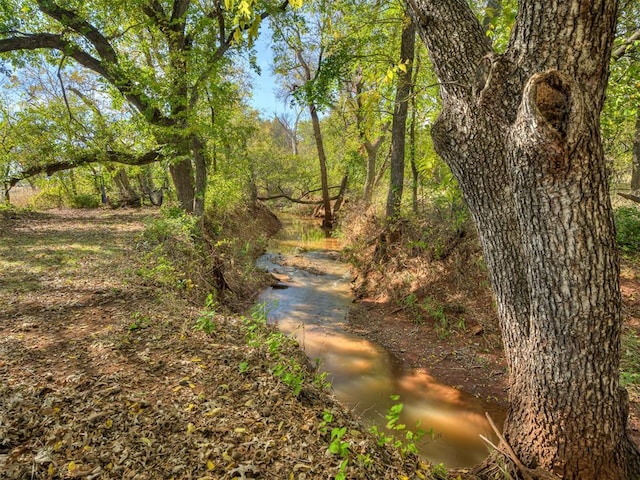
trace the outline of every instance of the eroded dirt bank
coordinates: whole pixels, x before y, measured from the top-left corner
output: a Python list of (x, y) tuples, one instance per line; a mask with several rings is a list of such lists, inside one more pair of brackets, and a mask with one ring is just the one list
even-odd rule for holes
[[(353, 286), (357, 302), (350, 314), (350, 324), (353, 331), (383, 346), (409, 367), (423, 369), (443, 383), (456, 387), (479, 398), (508, 406), (508, 374), (504, 357), (495, 306), (474, 228), (469, 224), (457, 230), (450, 230), (441, 219), (432, 224), (418, 226), (402, 223), (390, 232), (386, 232), (374, 216), (360, 214), (346, 218), (348, 246), (343, 255), (355, 265)], [(622, 381), (629, 393), (629, 431), (640, 449), (640, 392), (637, 372), (640, 368), (640, 259), (636, 256), (624, 256), (621, 261), (620, 281), (623, 304)], [(427, 242), (422, 241), (421, 232), (431, 232)]]

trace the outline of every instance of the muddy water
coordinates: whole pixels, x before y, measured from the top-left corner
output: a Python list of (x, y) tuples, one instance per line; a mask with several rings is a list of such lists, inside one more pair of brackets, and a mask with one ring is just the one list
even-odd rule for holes
[(346, 331), (347, 313), (352, 303), (348, 266), (336, 261), (338, 245), (335, 239), (325, 239), (319, 234), (309, 234), (305, 224), (290, 221), (283, 236), (272, 245), (272, 253), (268, 253), (259, 260), (259, 264), (280, 279), (282, 288), (266, 290), (259, 299), (268, 304), (270, 322), (275, 322), (283, 332), (294, 335), (312, 360), (318, 359), (321, 370), (327, 372), (337, 398), (360, 414), (366, 422), (383, 428), (386, 423), (385, 414), (392, 404), (391, 395), (399, 395), (404, 407), (401, 422), (413, 427), (419, 421), (423, 429), (433, 431), (435, 435), (419, 445), (421, 455), (433, 463), (442, 463), (448, 467), (466, 467), (478, 463), (487, 456), (488, 450), (479, 435), (494, 438), (484, 415), (487, 411), (499, 422), (504, 415), (496, 406), (482, 402), (474, 397), (440, 383), (423, 370), (407, 369), (383, 348)]

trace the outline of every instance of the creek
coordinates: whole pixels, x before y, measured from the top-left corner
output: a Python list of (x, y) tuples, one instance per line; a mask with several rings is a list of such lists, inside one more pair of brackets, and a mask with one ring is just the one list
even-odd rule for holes
[[(433, 432), (435, 436), (426, 435), (418, 445), (421, 456), (433, 464), (443, 463), (447, 467), (467, 467), (477, 464), (487, 456), (488, 451), (480, 435), (496, 441), (485, 416), (486, 411), (498, 422), (504, 418), (504, 414), (499, 407), (482, 401), (455, 388), (442, 384), (422, 369), (409, 369), (382, 347), (349, 332), (346, 325), (348, 312), (352, 305), (349, 270), (347, 265), (338, 261), (339, 245), (337, 239), (325, 238), (316, 224), (296, 218), (283, 218), (285, 228), (271, 244), (268, 252), (259, 259), (258, 265), (279, 279), (278, 288), (270, 288), (261, 294), (258, 302), (267, 304), (269, 321), (276, 324), (281, 331), (295, 337), (311, 360), (319, 362), (320, 370), (326, 372), (336, 398), (360, 415), (366, 425), (376, 425), (383, 430), (387, 421), (385, 415), (393, 404), (399, 402), (404, 405), (400, 421), (412, 428), (419, 421), (422, 429)], [(392, 401), (391, 395), (399, 395), (399, 401)]]

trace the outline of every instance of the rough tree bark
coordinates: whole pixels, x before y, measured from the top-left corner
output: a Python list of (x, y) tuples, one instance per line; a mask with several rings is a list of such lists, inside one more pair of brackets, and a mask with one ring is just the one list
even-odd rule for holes
[(402, 31), (400, 60), (406, 67), (406, 71), (400, 71), (398, 75), (398, 82), (397, 86), (391, 132), (391, 154), (390, 181), (386, 207), (386, 214), (387, 218), (397, 217), (400, 211), (404, 183), (406, 119), (407, 119), (409, 98), (411, 93), (412, 67), (415, 45), (415, 25), (407, 19)]
[(618, 258), (599, 126), (618, 3), (610, 0), (575, 1), (550, 1), (520, 0), (518, 14), (506, 52), (494, 53), (481, 26), (464, 0), (406, 0), (419, 32), (427, 46), (441, 85), (443, 111), (431, 130), (435, 146), (458, 179), (479, 232), (485, 258), (495, 294), (509, 373), (509, 410), (504, 435), (521, 461), (529, 468), (542, 467), (562, 475), (564, 479), (640, 479), (640, 457), (626, 433), (627, 396), (619, 384), (619, 351), (621, 320)]

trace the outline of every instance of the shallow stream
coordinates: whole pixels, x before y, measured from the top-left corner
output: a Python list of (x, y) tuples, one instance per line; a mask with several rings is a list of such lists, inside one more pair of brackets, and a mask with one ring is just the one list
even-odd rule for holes
[(435, 432), (435, 437), (426, 436), (419, 446), (421, 455), (432, 463), (442, 463), (448, 467), (467, 467), (478, 463), (487, 456), (488, 450), (479, 435), (494, 439), (484, 412), (489, 412), (494, 419), (503, 419), (503, 414), (499, 408), (437, 381), (423, 370), (409, 369), (382, 347), (348, 332), (346, 326), (348, 311), (352, 304), (348, 266), (337, 260), (339, 246), (337, 240), (323, 238), (318, 227), (302, 220), (286, 219), (284, 232), (271, 244), (270, 252), (261, 257), (258, 264), (279, 278), (281, 288), (270, 288), (261, 294), (259, 301), (267, 303), (269, 320), (277, 324), (281, 331), (295, 336), (311, 359), (319, 362), (321, 371), (326, 371), (336, 397), (359, 414), (365, 422), (383, 428), (386, 423), (385, 414), (394, 403), (391, 399), (391, 395), (400, 395), (399, 401), (404, 405), (401, 422), (412, 428), (419, 421), (422, 429)]

